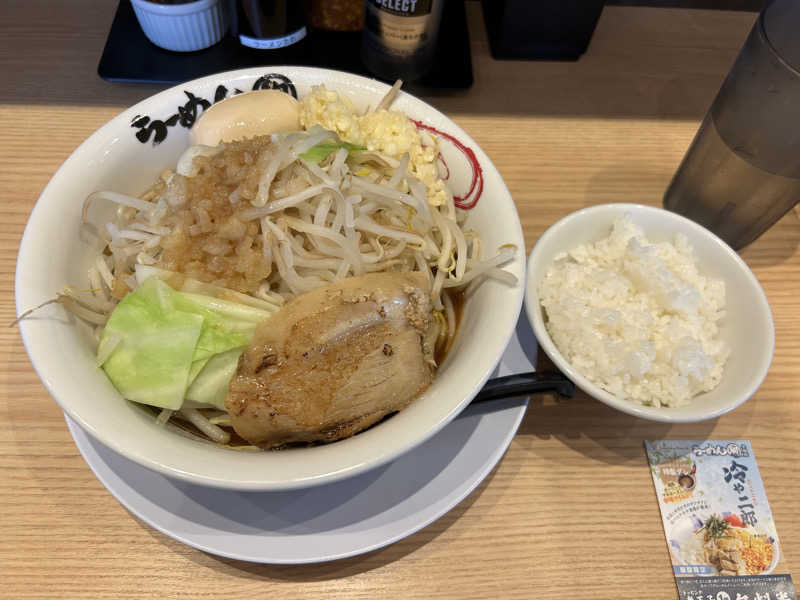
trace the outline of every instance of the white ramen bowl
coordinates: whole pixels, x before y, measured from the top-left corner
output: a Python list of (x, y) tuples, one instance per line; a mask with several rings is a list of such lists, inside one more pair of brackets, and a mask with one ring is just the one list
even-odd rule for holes
[[(519, 278), (516, 286), (488, 280), (466, 301), (456, 341), (429, 389), (409, 407), (375, 427), (354, 437), (327, 445), (274, 452), (246, 452), (230, 450), (184, 437), (155, 424), (151, 413), (121, 397), (101, 370), (96, 367), (90, 328), (69, 315), (58, 305), (48, 305), (20, 323), (21, 335), (33, 365), (53, 398), (81, 427), (111, 449), (144, 466), (173, 477), (203, 485), (240, 490), (282, 490), (299, 488), (346, 478), (387, 463), (433, 436), (468, 404), (494, 370), (513, 332), (523, 302), (525, 263), (523, 235), (515, 206), (498, 172), (476, 143), (448, 118), (420, 100), (402, 92), (391, 107), (451, 135), (474, 152), (481, 167), (484, 190), (480, 202), (468, 213), (467, 226), (481, 233), (486, 255), (506, 243), (516, 244), (519, 255), (504, 268)], [(94, 255), (91, 242), (81, 231), (81, 205), (87, 195), (100, 189), (132, 194), (142, 194), (165, 168), (172, 167), (188, 144), (191, 115), (202, 112), (197, 102), (212, 102), (236, 91), (271, 86), (295, 92), (301, 98), (319, 83), (347, 95), (360, 110), (377, 104), (390, 87), (380, 82), (346, 73), (314, 68), (272, 67), (247, 69), (209, 76), (171, 88), (133, 106), (96, 131), (67, 159), (45, 188), (29, 219), (19, 251), (16, 275), (16, 302), (18, 314), (53, 297), (66, 283), (86, 287), (86, 270)], [(469, 190), (474, 174), (463, 154), (454, 144), (442, 141), (441, 150), (449, 168), (451, 187), (458, 193)]]
[[(759, 282), (739, 255), (713, 233), (686, 218), (663, 209), (633, 204), (606, 204), (583, 209), (570, 214), (551, 226), (535, 244), (528, 261), (525, 306), (539, 345), (559, 369), (587, 394), (623, 412), (646, 419), (664, 422), (693, 422), (715, 418), (735, 408), (747, 400), (757, 389), (766, 375), (772, 359), (774, 344), (774, 325), (769, 305)], [(613, 223), (626, 214), (641, 227), (650, 242), (673, 241), (676, 233), (684, 234), (693, 248), (701, 274), (724, 280), (726, 287), (726, 314), (720, 325), (720, 336), (731, 350), (720, 384), (713, 390), (694, 397), (688, 405), (674, 408), (645, 406), (611, 394), (592, 382), (569, 363), (554, 344), (546, 328), (538, 292), (539, 283), (556, 256), (581, 244), (595, 242), (608, 236)]]

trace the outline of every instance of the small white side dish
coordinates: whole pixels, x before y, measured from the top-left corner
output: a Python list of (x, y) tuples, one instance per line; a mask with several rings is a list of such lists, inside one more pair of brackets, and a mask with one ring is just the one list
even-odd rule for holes
[[(755, 392), (765, 377), (772, 359), (774, 344), (774, 326), (768, 302), (758, 281), (738, 254), (708, 230), (681, 216), (659, 208), (633, 204), (608, 204), (595, 206), (574, 212), (554, 224), (538, 240), (529, 257), (525, 305), (538, 342), (557, 367), (587, 394), (621, 411), (646, 419), (665, 422), (691, 422), (715, 418), (739, 406)], [(595, 242), (609, 235), (613, 222), (627, 214), (634, 223), (642, 228), (650, 242), (672, 241), (677, 232), (685, 235), (693, 249), (701, 271), (705, 276), (723, 279), (726, 285), (726, 315), (721, 323), (720, 336), (731, 350), (720, 384), (712, 391), (695, 396), (689, 405), (673, 408), (644, 406), (613, 395), (592, 382), (570, 365), (554, 344), (547, 330), (538, 294), (539, 283), (556, 256), (581, 244)]]
[(131, 0), (134, 11), (141, 27), (146, 36), (153, 44), (168, 50), (182, 52), (196, 51), (212, 46), (221, 40), (228, 26), (224, 0), (198, 0), (181, 4), (162, 4), (145, 0)]

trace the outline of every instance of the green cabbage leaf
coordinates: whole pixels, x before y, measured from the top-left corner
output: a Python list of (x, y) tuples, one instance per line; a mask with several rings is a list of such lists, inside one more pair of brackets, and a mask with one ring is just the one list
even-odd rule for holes
[(251, 340), (258, 324), (270, 316), (269, 311), (204, 295), (176, 291), (158, 277), (149, 277), (115, 307), (104, 329), (98, 350), (98, 356), (107, 356), (101, 366), (122, 396), (130, 400), (170, 410), (180, 409), (186, 397), (198, 403), (216, 406), (224, 410), (224, 398), (239, 357)]

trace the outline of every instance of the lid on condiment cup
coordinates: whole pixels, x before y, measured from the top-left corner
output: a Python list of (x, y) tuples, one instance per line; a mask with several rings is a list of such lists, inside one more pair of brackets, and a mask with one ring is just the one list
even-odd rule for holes
[(796, 0), (774, 0), (764, 9), (762, 19), (765, 35), (778, 55), (795, 70), (800, 71), (800, 37), (797, 32), (800, 28), (800, 3)]

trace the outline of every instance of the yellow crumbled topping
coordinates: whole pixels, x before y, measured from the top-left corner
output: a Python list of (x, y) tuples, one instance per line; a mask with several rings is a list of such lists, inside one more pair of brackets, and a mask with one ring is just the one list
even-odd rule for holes
[(772, 546), (765, 536), (755, 535), (746, 529), (734, 528), (729, 529), (731, 533), (742, 541), (742, 547), (740, 552), (747, 568), (748, 574), (752, 575), (756, 575), (765, 571), (772, 561), (774, 551)]
[(314, 86), (311, 93), (305, 96), (301, 104), (300, 120), (303, 127), (309, 128), (317, 124), (336, 133), (346, 142), (365, 146), (368, 150), (383, 153), (399, 160), (404, 153), (409, 153), (409, 172), (426, 186), (429, 205), (438, 206), (446, 203), (448, 191), (439, 175), (436, 162), (439, 152), (436, 140), (431, 136), (432, 143), (425, 144), (415, 126), (405, 115), (397, 111), (381, 110), (360, 116), (347, 98), (322, 86)]
[(343, 140), (355, 144), (363, 145), (363, 140), (361, 136), (355, 109), (346, 97), (340, 97), (336, 92), (327, 90), (324, 86), (314, 86), (311, 93), (305, 96), (301, 102), (300, 115), (300, 121), (302, 126), (307, 129), (318, 123), (324, 128), (337, 133)]

